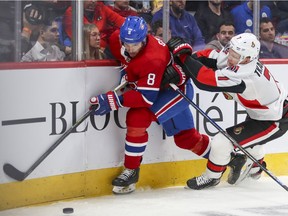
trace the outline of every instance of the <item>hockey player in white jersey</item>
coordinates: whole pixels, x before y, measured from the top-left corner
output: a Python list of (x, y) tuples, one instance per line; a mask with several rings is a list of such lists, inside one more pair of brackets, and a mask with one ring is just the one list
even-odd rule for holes
[[(265, 167), (263, 145), (264, 144), (281, 136), (288, 130), (288, 110), (287, 91), (279, 82), (275, 80), (270, 72), (258, 59), (260, 48), (260, 44), (256, 36), (251, 33), (243, 33), (232, 38), (229, 45), (219, 52), (215, 50), (207, 50), (199, 51), (192, 55), (186, 55), (193, 50), (179, 38), (172, 38), (168, 43), (169, 48), (179, 59), (186, 74), (191, 77), (198, 88), (209, 91), (217, 91), (223, 92), (227, 99), (233, 99), (247, 110), (247, 117), (245, 121), (241, 123), (226, 129), (227, 133), (243, 147)], [(228, 183), (233, 184), (238, 180), (242, 168), (246, 161), (246, 156), (242, 154), (235, 154), (236, 147), (220, 132), (212, 139), (211, 148), (206, 170), (201, 176), (192, 178), (187, 181), (187, 186), (192, 189), (198, 190), (218, 185), (222, 175), (229, 165), (231, 168), (228, 178)], [(254, 178), (259, 178), (262, 170), (254, 163), (248, 175)]]

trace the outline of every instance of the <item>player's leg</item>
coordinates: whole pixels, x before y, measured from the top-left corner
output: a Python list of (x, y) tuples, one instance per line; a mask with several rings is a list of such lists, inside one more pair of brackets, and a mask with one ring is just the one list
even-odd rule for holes
[[(249, 129), (246, 131), (251, 131), (246, 139), (250, 140), (254, 137), (257, 137), (256, 144), (262, 144), (254, 146), (248, 143), (250, 146), (248, 149), (246, 146), (246, 149), (262, 166), (266, 168), (266, 163), (264, 159), (265, 154), (263, 144), (278, 138), (285, 134), (288, 128), (287, 114), (288, 110), (287, 101), (283, 104), (283, 116), (281, 120), (277, 122), (267, 121), (261, 121), (261, 122), (253, 120), (247, 117), (244, 127)], [(254, 179), (259, 179), (263, 171), (258, 165), (248, 158), (245, 166), (245, 170), (241, 170), (241, 174), (237, 182), (233, 180), (231, 182), (228, 177), (228, 183), (238, 183), (245, 179), (246, 177), (250, 177)], [(236, 171), (236, 178), (235, 177), (231, 170), (229, 177), (236, 179), (239, 176)], [(230, 130), (230, 134), (233, 134), (233, 132), (236, 128)], [(240, 168), (236, 166), (236, 169), (241, 169)]]
[[(264, 166), (266, 169), (266, 162), (264, 160), (265, 153), (263, 145), (257, 145), (255, 146), (247, 149), (247, 150), (250, 154), (254, 156), (254, 158), (258, 160), (260, 164)], [(247, 177), (250, 177), (256, 180), (260, 178), (261, 177), (262, 169), (255, 163), (252, 162), (254, 161), (250, 161), (251, 165), (251, 169), (248, 174)]]
[[(218, 133), (213, 139), (211, 143), (211, 148), (207, 164), (207, 168), (205, 173), (199, 177), (195, 177), (187, 181), (188, 188), (197, 189), (201, 189), (213, 186), (218, 184), (222, 175), (226, 169), (227, 165), (230, 166), (230, 172), (228, 176), (228, 183), (233, 184), (237, 181), (242, 171), (242, 168), (245, 164), (247, 159), (246, 155), (240, 154), (234, 154), (234, 146), (222, 133)], [(244, 147), (247, 148), (256, 144), (260, 144), (259, 142), (266, 139), (261, 134), (273, 125), (273, 122), (261, 122), (250, 119), (247, 119), (246, 121), (234, 126), (227, 129), (227, 133), (239, 144)], [(266, 133), (274, 134), (270, 131)]]
[(223, 173), (226, 169), (227, 164), (230, 162), (231, 156), (231, 152), (232, 152), (234, 148), (230, 141), (223, 135), (223, 134), (219, 133), (212, 139), (211, 145), (211, 149), (209, 155), (209, 159), (208, 159), (206, 171), (201, 175), (197, 177), (192, 178), (187, 181), (187, 186), (192, 189), (199, 190), (210, 187), (215, 186), (220, 183), (220, 177), (221, 179)]
[(227, 181), (230, 184), (235, 184), (238, 180), (240, 176), (243, 172), (242, 173), (242, 169), (245, 165), (246, 163), (246, 171), (247, 173), (251, 171), (249, 170), (252, 164), (250, 164), (251, 162), (249, 159), (247, 162), (247, 157), (245, 154), (241, 153), (232, 152), (231, 155), (231, 159), (228, 165), (230, 168), (230, 170)]
[[(264, 156), (263, 144), (270, 141), (274, 139), (280, 135), (281, 131), (276, 123), (271, 121), (258, 121), (248, 118), (247, 117), (246, 121), (234, 126), (227, 129), (227, 133), (236, 141), (243, 147), (256, 159), (261, 163), (263, 162)], [(228, 183), (231, 184), (239, 183), (252, 173), (258, 172), (261, 169), (248, 158), (246, 163), (243, 164), (245, 156), (240, 154), (236, 154), (232, 159), (228, 166), (230, 166), (230, 172), (228, 176)], [(260, 178), (261, 171), (258, 173)]]
[(176, 145), (180, 148), (189, 150), (196, 154), (197, 155), (206, 158), (208, 158), (209, 153), (210, 149), (210, 139), (207, 135), (203, 134), (200, 134), (194, 127), (194, 123), (192, 114), (189, 108), (188, 106), (188, 108), (174, 117), (168, 121), (163, 125), (164, 131), (166, 128), (166, 132), (167, 131), (169, 127), (171, 132), (173, 127), (174, 131), (174, 141)]
[(140, 165), (146, 146), (148, 142), (148, 136), (147, 129), (150, 125), (153, 120), (154, 120), (154, 116), (149, 109), (145, 108), (132, 108), (128, 110), (126, 117), (127, 132), (126, 133), (125, 147), (124, 168), (123, 172), (112, 181), (113, 188), (113, 192), (117, 194), (121, 194), (133, 192), (135, 189), (135, 185), (138, 181), (139, 177)]

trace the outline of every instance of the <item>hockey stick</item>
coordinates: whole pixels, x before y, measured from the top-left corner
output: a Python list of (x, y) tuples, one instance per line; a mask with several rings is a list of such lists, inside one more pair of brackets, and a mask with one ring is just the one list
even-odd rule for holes
[(201, 115), (205, 118), (229, 140), (232, 144), (238, 148), (249, 158), (260, 167), (261, 171), (262, 170), (268, 175), (277, 183), (287, 191), (288, 191), (288, 187), (283, 183), (267, 169), (261, 164), (260, 164), (258, 160), (257, 160), (245, 149), (239, 144), (224, 130), (214, 121), (199, 107), (190, 99), (174, 84), (170, 83), (170, 87), (171, 87), (176, 91), (191, 105), (198, 111), (202, 114)]
[[(69, 134), (78, 126), (90, 115), (93, 110), (92, 108), (91, 110), (87, 111), (76, 123), (59, 138), (49, 149), (45, 151), (43, 155), (35, 162), (33, 164), (27, 171), (23, 172), (19, 170), (12, 165), (8, 163), (4, 164), (3, 169), (4, 173), (10, 177), (18, 181), (22, 181), (45, 159)], [(96, 106), (95, 109), (97, 108)]]
[[(3, 169), (4, 173), (10, 177), (18, 181), (22, 181), (36, 169), (39, 165), (49, 154), (53, 152), (53, 151), (64, 139), (88, 117), (98, 106), (96, 104), (92, 109), (87, 111), (76, 123), (59, 138), (53, 145), (49, 147), (49, 149), (44, 152), (37, 161), (32, 164), (32, 165), (27, 171), (23, 172), (19, 170), (12, 165), (8, 163), (3, 164)], [(124, 82), (118, 86), (113, 90), (116, 91), (124, 87), (124, 86), (128, 83)]]

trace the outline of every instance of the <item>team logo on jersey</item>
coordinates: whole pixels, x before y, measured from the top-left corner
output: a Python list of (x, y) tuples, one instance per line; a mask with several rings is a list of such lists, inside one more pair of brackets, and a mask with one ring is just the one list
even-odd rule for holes
[(227, 69), (232, 71), (236, 73), (238, 71), (239, 67), (240, 66), (231, 66), (227, 68)]
[(140, 27), (141, 31), (142, 30), (145, 28), (144, 24), (141, 24)]
[(244, 128), (244, 126), (238, 126), (240, 127), (235, 127), (233, 131), (234, 133), (234, 134), (238, 135), (242, 133), (242, 131)]

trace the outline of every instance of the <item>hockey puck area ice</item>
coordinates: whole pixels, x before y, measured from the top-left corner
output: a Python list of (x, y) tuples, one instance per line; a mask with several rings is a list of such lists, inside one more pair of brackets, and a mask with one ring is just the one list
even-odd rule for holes
[(72, 214), (74, 211), (74, 209), (72, 208), (63, 208), (63, 213), (66, 214)]

